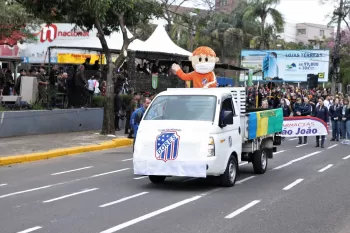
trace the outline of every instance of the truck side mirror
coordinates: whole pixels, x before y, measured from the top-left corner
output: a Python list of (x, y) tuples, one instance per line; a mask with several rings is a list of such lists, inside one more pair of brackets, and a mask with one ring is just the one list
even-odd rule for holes
[(224, 111), (224, 117), (223, 124), (228, 125), (232, 125), (233, 123), (233, 112), (231, 111)]
[(231, 111), (224, 111), (220, 120), (219, 127), (224, 128), (222, 127), (226, 127), (228, 125), (232, 125), (233, 123), (233, 112)]

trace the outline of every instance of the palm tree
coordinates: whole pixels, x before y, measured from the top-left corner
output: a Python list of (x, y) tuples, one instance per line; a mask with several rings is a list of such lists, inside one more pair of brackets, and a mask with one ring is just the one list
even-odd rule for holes
[(220, 56), (221, 62), (225, 61), (226, 56), (231, 50), (231, 54), (236, 52), (240, 50), (243, 39), (243, 31), (240, 29), (235, 27), (234, 23), (229, 15), (221, 14), (219, 13), (212, 16), (210, 21), (208, 21), (206, 27), (200, 32), (204, 35), (211, 37), (213, 43), (217, 50), (220, 50)]
[[(266, 30), (276, 29), (277, 32), (281, 32), (283, 30), (284, 20), (282, 15), (279, 11), (275, 9), (275, 6), (280, 3), (280, 0), (253, 0), (249, 2), (245, 12), (244, 17), (246, 19), (259, 19), (260, 21), (260, 34), (261, 40), (260, 45), (260, 49), (264, 49), (264, 48), (268, 47), (268, 43), (267, 39)], [(270, 26), (272, 25), (266, 25), (266, 20), (268, 16), (271, 16), (273, 20), (273, 27)]]

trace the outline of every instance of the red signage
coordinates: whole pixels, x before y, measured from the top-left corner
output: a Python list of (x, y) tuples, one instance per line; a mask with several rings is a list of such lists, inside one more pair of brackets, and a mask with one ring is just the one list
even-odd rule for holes
[(41, 30), (40, 35), (40, 42), (43, 43), (46, 41), (51, 42), (55, 40), (56, 38), (61, 37), (89, 37), (89, 32), (77, 31), (59, 31), (56, 25), (52, 24), (51, 25), (47, 25)]

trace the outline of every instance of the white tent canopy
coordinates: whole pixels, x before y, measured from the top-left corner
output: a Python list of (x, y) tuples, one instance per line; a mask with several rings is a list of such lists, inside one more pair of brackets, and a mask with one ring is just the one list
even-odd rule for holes
[[(83, 54), (90, 50), (98, 50), (102, 49), (100, 41), (97, 37), (97, 31), (94, 27), (90, 32), (83, 33), (83, 36), (75, 35), (71, 32), (75, 25), (71, 24), (63, 24), (59, 23), (50, 25), (42, 24), (40, 32), (33, 32), (37, 38), (37, 43), (26, 43), (20, 46), (19, 56), (24, 57), (27, 62), (32, 63), (47, 63), (48, 59), (47, 52), (49, 47), (66, 47), (64, 48), (51, 49), (51, 62), (53, 63), (57, 62), (58, 54), (61, 53), (72, 53), (72, 48), (75, 50), (73, 53)], [(176, 45), (170, 38), (162, 25), (158, 25), (158, 26), (151, 36), (150, 36), (146, 42), (136, 39), (129, 45), (128, 50), (135, 51), (153, 53), (163, 53), (171, 55), (189, 56), (192, 54)], [(106, 36), (106, 40), (108, 45), (111, 50), (121, 50), (123, 43), (122, 31), (118, 32), (113, 32), (110, 36)], [(129, 30), (127, 30), (129, 39), (133, 36)]]
[[(158, 25), (154, 32), (153, 33), (143, 44), (140, 48), (136, 48), (136, 51), (144, 52), (148, 52), (163, 53), (179, 55), (184, 56), (190, 56), (193, 54), (192, 53), (176, 45), (171, 39), (168, 35), (163, 25)], [(135, 51), (135, 49), (130, 48), (130, 49)]]

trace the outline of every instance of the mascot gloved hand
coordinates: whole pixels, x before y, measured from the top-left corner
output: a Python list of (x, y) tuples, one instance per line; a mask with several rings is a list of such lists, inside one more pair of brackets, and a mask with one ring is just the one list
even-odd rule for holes
[(195, 71), (187, 74), (183, 72), (179, 65), (175, 64), (172, 65), (172, 69), (176, 74), (179, 78), (185, 81), (193, 81), (193, 88), (207, 88), (216, 87), (217, 85), (216, 77), (213, 71), (214, 71), (215, 65), (220, 59), (216, 57), (216, 53), (212, 49), (208, 47), (202, 46), (193, 51), (193, 55), (188, 58), (192, 62), (192, 66)]

